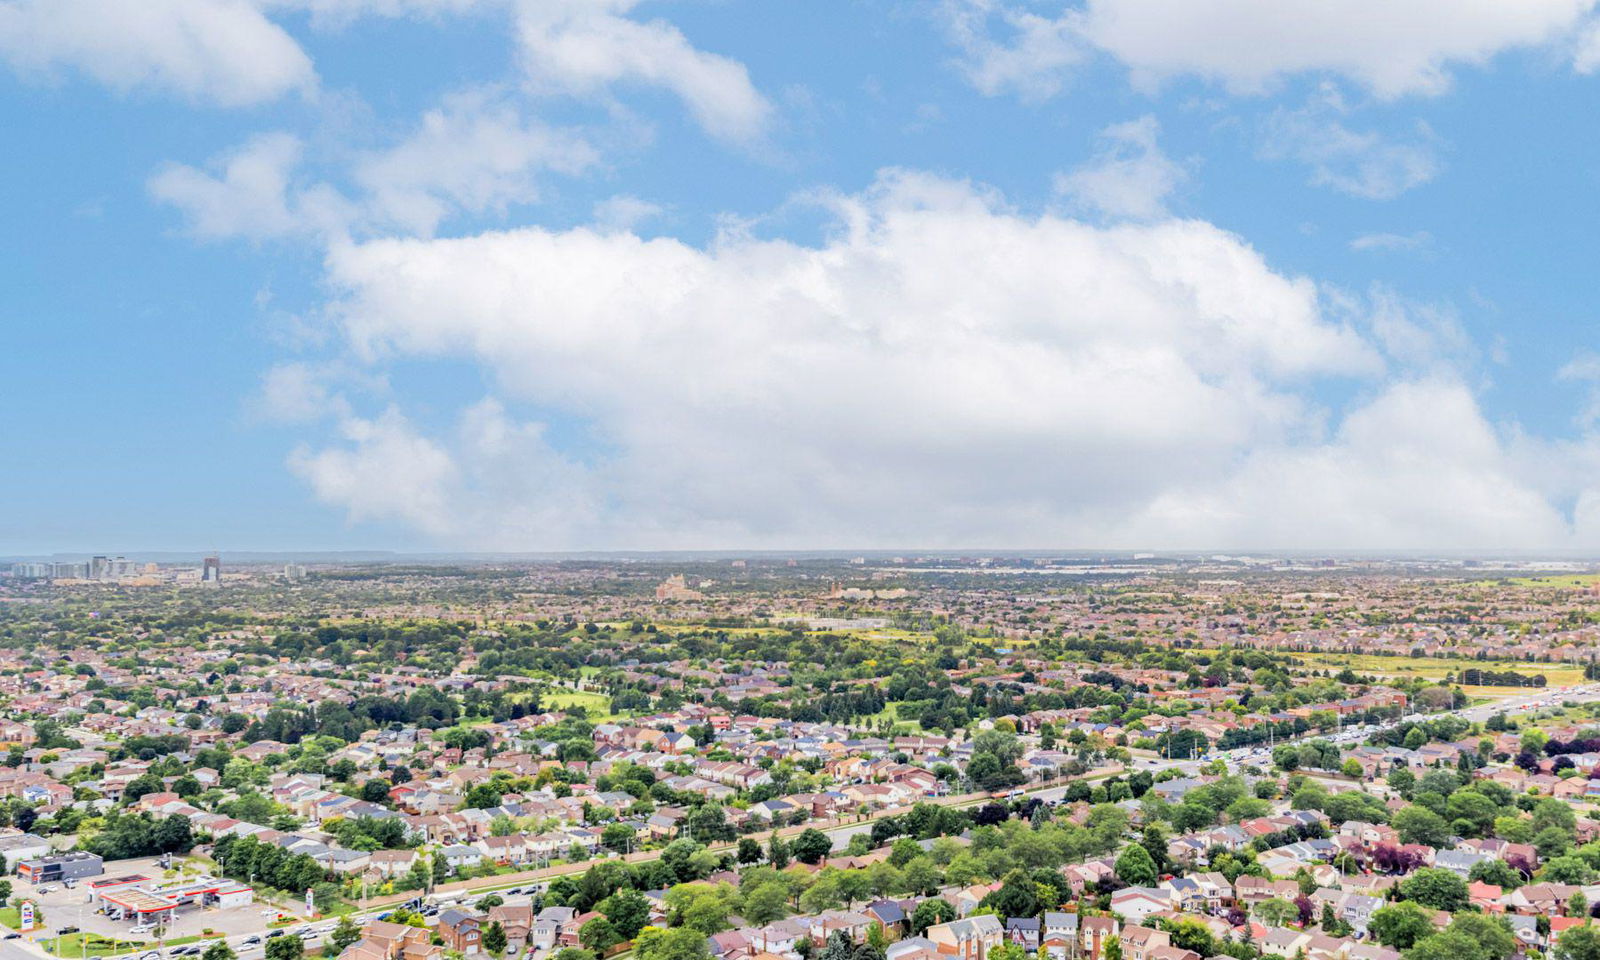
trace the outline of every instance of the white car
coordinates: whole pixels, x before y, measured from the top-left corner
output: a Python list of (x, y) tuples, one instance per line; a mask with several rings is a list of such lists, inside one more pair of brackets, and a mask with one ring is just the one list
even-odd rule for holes
[(138, 924), (129, 928), (129, 933), (138, 935), (148, 933), (153, 929), (150, 925), (144, 924)]

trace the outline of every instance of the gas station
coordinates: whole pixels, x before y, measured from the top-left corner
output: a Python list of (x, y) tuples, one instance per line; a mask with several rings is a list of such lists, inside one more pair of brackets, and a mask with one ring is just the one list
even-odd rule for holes
[(150, 888), (151, 880), (141, 874), (103, 880), (90, 884), (90, 901), (98, 903), (105, 914), (115, 920), (135, 919), (139, 922), (169, 924), (176, 915), (178, 908), (191, 906), (228, 908), (248, 905), (254, 902), (253, 889), (233, 880), (208, 878), (164, 888)]

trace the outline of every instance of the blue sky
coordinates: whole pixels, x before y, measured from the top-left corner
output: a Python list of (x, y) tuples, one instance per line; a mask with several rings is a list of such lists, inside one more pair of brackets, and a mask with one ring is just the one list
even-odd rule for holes
[(504, 549), (815, 547), (1600, 550), (1600, 369), (1592, 284), (1600, 134), (1589, 120), (1600, 90), (1600, 21), (1593, 0), (1299, 3), (1295, 0), (883, 0), (809, 4), (721, 0), (0, 0), (0, 173), (8, 187), (0, 233), (0, 395), (5, 401), (0, 553), (159, 549)]

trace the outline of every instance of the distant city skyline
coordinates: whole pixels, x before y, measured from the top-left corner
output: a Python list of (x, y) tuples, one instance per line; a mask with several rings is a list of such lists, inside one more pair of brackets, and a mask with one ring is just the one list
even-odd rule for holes
[(405, 554), (703, 549), (1311, 551), (1600, 556), (1600, 326), (1596, 326), (1600, 148), (1600, 5), (1594, 0), (1313, 4), (1287, 0), (876, 0), (836, 5), (648, 0), (0, 0), (0, 174), (10, 184), (0, 236), (1, 557), (150, 552), (389, 550)]

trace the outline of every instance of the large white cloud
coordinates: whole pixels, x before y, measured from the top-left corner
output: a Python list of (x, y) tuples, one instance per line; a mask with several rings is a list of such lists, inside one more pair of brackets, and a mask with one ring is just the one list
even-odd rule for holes
[[(1481, 64), (1505, 50), (1561, 42), (1573, 44), (1596, 0), (1265, 0), (1091, 0), (1043, 4), (1028, 0), (945, 0), (953, 35), (977, 86), (990, 94), (1009, 87), (1027, 93), (1053, 91), (1087, 46), (1110, 53), (1146, 82), (1184, 74), (1218, 80), (1237, 92), (1258, 93), (1286, 75), (1301, 73), (1334, 74), (1353, 80), (1380, 97), (1438, 93), (1448, 87), (1452, 66)], [(1575, 66), (1590, 70), (1598, 44), (1579, 45)]]
[[(328, 259), (329, 279), (342, 294), (334, 310), (357, 353), (373, 360), (396, 356), (468, 358), (492, 371), (501, 395), (585, 423), (590, 454), (579, 458), (551, 446), (538, 424), (518, 424), (495, 405), (492, 431), (466, 427), (430, 438), (395, 415), (358, 423), (353, 442), (299, 455), (295, 465), (322, 498), (363, 517), (395, 516), (461, 543), (491, 546), (890, 543), (1099, 544), (1146, 532), (1150, 516), (1176, 516), (1174, 496), (1212, 516), (1252, 471), (1241, 468), (1259, 450), (1339, 460), (1339, 444), (1370, 437), (1353, 417), (1330, 442), (1303, 385), (1320, 377), (1378, 375), (1384, 363), (1363, 336), (1325, 316), (1311, 282), (1276, 274), (1240, 239), (1205, 223), (1181, 221), (1101, 228), (1052, 216), (1019, 216), (982, 189), (901, 172), (861, 197), (835, 198), (841, 230), (820, 247), (730, 234), (708, 249), (620, 232), (517, 230), (449, 240), (388, 240), (336, 247)], [(455, 465), (422, 478), (381, 468), (395, 452), (419, 447)], [(1439, 493), (1399, 485), (1387, 507), (1400, 513)], [(1364, 481), (1381, 496), (1390, 463), (1379, 458)], [(1189, 527), (1228, 541), (1228, 526), (1193, 522)], [(1287, 527), (1280, 543), (1306, 542)]]
[(251, 0), (0, 0), (0, 56), (24, 73), (48, 75), (64, 68), (74, 68), (115, 89), (173, 92), (194, 100), (234, 106), (263, 102), (297, 90), (310, 90), (316, 81), (311, 61), (291, 36), (265, 16)]
[[(1600, 461), (1589, 440), (1547, 444), (1490, 422), (1464, 380), (1454, 318), (1380, 290), (1358, 301), (1275, 272), (1242, 239), (1201, 221), (1105, 226), (1012, 211), (1001, 198), (972, 185), (899, 171), (860, 196), (830, 198), (839, 227), (817, 246), (729, 233), (706, 248), (614, 230), (511, 230), (447, 240), (385, 240), (335, 246), (327, 261), (335, 317), (356, 357), (379, 368), (392, 359), (465, 359), (490, 373), (492, 398), (463, 411), (455, 425), (428, 431), (392, 409), (374, 419), (342, 413), (344, 439), (298, 452), (292, 464), (319, 498), (359, 518), (401, 520), (452, 545), (501, 548), (918, 545), (1541, 549), (1600, 535), (1600, 497), (1584, 465)], [(1338, 377), (1366, 396), (1342, 410), (1319, 406), (1310, 384)], [(509, 409), (518, 404), (541, 412), (520, 421)], [(565, 423), (560, 444), (545, 422)]]

